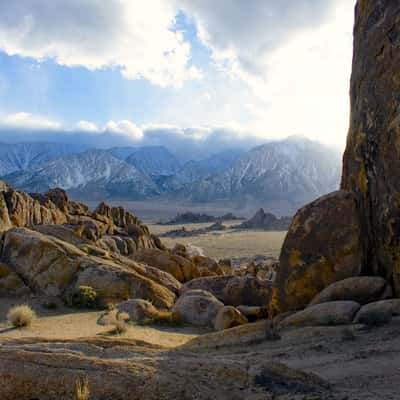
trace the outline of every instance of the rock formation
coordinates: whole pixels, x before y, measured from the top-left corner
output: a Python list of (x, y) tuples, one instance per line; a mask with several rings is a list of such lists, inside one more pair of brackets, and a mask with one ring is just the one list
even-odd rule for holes
[(400, 4), (389, 0), (359, 0), (356, 9), (356, 19), (354, 33), (354, 53), (351, 83), (351, 119), (346, 150), (344, 156), (341, 190), (306, 206), (298, 212), (294, 218), (282, 250), (276, 285), (269, 307), (273, 313), (302, 308), (319, 292), (332, 283), (350, 276), (365, 275), (381, 276), (393, 284), (395, 295), (400, 296), (400, 106), (398, 93), (400, 88)]
[(290, 217), (284, 217), (278, 218), (273, 214), (265, 212), (263, 208), (262, 208), (257, 211), (253, 217), (248, 220), (237, 226), (237, 229), (252, 229), (270, 231), (283, 231), (287, 230), (290, 225), (291, 219)]

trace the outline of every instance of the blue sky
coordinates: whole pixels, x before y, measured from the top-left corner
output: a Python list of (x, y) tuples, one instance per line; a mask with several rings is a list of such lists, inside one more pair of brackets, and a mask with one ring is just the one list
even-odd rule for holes
[(102, 2), (91, 0), (21, 0), (17, 2), (7, 0), (0, 5), (0, 140), (13, 130), (21, 130), (30, 138), (35, 138), (35, 132), (45, 130), (57, 135), (80, 132), (107, 134), (130, 140), (134, 144), (146, 143), (146, 131), (166, 129), (166, 140), (170, 143), (188, 135), (194, 140), (202, 140), (223, 130), (227, 142), (264, 141), (296, 134), (340, 146), (344, 143), (348, 120), (348, 92), (351, 61), (351, 36), (354, 2), (347, 0), (255, 0), (251, 3), (238, 0), (221, 0), (217, 3), (210, 0), (150, 0), (146, 3), (139, 0), (109, 0)]

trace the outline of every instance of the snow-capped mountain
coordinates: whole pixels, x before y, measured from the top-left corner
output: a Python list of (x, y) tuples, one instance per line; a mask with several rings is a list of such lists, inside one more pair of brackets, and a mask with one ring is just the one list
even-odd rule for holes
[(27, 170), (31, 170), (41, 166), (48, 162), (68, 155), (75, 154), (85, 151), (87, 147), (82, 145), (47, 143), (17, 143), (16, 144), (0, 143), (0, 177), (17, 171)]
[(168, 178), (162, 185), (164, 191), (171, 192), (182, 189), (184, 187), (192, 184), (200, 180), (221, 172), (230, 167), (244, 152), (240, 150), (233, 150), (221, 152), (201, 160), (192, 160), (185, 163), (176, 174)]
[(181, 165), (179, 156), (175, 156), (164, 147), (120, 148), (105, 150), (87, 150), (83, 152), (81, 146), (36, 144), (16, 145), (0, 145), (0, 167), (11, 174), (0, 173), (5, 180), (15, 187), (31, 192), (42, 192), (55, 187), (65, 188), (71, 195), (84, 199), (101, 200), (105, 198), (126, 199), (133, 200), (165, 195), (173, 199), (197, 202), (234, 201), (237, 205), (255, 202), (264, 207), (277, 202), (282, 206), (282, 213), (293, 212), (296, 207), (337, 188), (340, 180), (341, 164), (340, 153), (319, 143), (300, 137), (292, 137), (285, 140), (270, 142), (246, 152), (235, 150), (216, 154), (201, 160), (191, 161)]
[(135, 150), (131, 155), (126, 158), (126, 162), (134, 166), (139, 170), (147, 175), (155, 177), (162, 176), (170, 176), (176, 174), (181, 166), (180, 161), (163, 146), (150, 146), (146, 147), (142, 147)]
[(181, 195), (190, 198), (196, 202), (203, 202), (227, 199), (238, 199), (247, 197), (264, 200), (294, 200), (300, 203), (304, 203), (333, 190), (337, 189), (339, 185), (341, 169), (341, 158), (339, 153), (325, 146), (301, 137), (293, 137), (282, 141), (272, 142), (255, 148), (245, 154), (229, 168), (222, 172), (194, 183), (185, 189)]
[(25, 172), (17, 172), (3, 178), (8, 182), (16, 187), (29, 192), (44, 192), (51, 188), (58, 187), (65, 189), (79, 197), (98, 199), (113, 197), (118, 198), (141, 199), (154, 196), (159, 194), (157, 187), (151, 179), (133, 166), (112, 156), (109, 152), (102, 150), (88, 150), (88, 151), (54, 160), (37, 169)]

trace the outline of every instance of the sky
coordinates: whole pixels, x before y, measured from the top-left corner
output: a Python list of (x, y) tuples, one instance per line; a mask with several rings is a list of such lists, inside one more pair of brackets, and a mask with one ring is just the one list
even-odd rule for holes
[(347, 134), (349, 115), (349, 85), (352, 55), (352, 33), (355, 0), (78, 0), (0, 0), (0, 141), (42, 140), (53, 141), (87, 141), (99, 146), (161, 144), (184, 147), (191, 143), (204, 143), (217, 149), (232, 146), (247, 146), (293, 135), (299, 135), (342, 148)]

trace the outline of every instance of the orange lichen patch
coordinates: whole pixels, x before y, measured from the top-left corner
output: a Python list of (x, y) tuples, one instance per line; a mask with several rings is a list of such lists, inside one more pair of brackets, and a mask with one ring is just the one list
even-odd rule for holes
[(0, 279), (5, 277), (9, 275), (10, 274), (10, 270), (9, 267), (5, 265), (0, 263)]
[(302, 255), (300, 251), (298, 250), (292, 250), (289, 259), (289, 265), (292, 267), (300, 266), (304, 265), (304, 261), (301, 258)]
[(274, 318), (275, 316), (280, 314), (282, 311), (279, 306), (279, 292), (278, 294), (279, 289), (275, 287), (275, 288), (272, 289), (270, 300), (268, 307), (268, 314), (270, 319)]
[(365, 166), (362, 164), (358, 173), (358, 186), (360, 190), (363, 194), (367, 193), (368, 189), (368, 179), (366, 173)]

